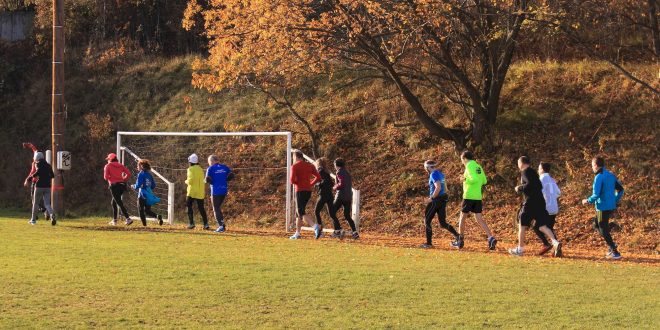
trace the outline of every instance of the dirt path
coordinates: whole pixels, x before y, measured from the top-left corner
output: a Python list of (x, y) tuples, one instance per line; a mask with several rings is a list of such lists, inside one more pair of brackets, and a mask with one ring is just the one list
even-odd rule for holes
[[(660, 266), (660, 255), (647, 254), (631, 251), (622, 250), (623, 259), (616, 261), (609, 260), (605, 258), (606, 247), (604, 245), (600, 250), (587, 246), (569, 243), (564, 246), (564, 259), (577, 260), (589, 260), (597, 262), (611, 262), (641, 264), (651, 266)], [(385, 235), (362, 234), (359, 240), (353, 240), (347, 237), (341, 241), (347, 244), (358, 244), (388, 247), (417, 248), (425, 239), (421, 237), (401, 237)], [(132, 227), (118, 226), (114, 227), (91, 225), (74, 225), (70, 227), (75, 229), (109, 231), (138, 231), (168, 233), (185, 233), (199, 235), (220, 235), (210, 231), (205, 231), (200, 228), (191, 231), (180, 225), (158, 227), (151, 224), (149, 227), (131, 226)], [(467, 240), (464, 247), (459, 253), (490, 253), (507, 254), (506, 248), (515, 246), (515, 242), (499, 242), (496, 251), (487, 251), (485, 240), (481, 242)], [(264, 229), (239, 228), (229, 230), (221, 235), (257, 236), (279, 237), (286, 239), (290, 234), (280, 230)], [(449, 239), (436, 239), (434, 250), (451, 250)], [(541, 247), (537, 245), (530, 245), (528, 254), (525, 258), (551, 258), (550, 252), (545, 256), (535, 256), (536, 252)], [(313, 232), (303, 232), (304, 239), (313, 239)], [(322, 240), (331, 240), (327, 234)]]

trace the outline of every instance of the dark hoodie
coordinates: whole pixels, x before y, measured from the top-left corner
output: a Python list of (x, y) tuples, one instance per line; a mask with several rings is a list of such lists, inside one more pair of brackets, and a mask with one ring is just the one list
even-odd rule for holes
[(37, 178), (36, 187), (39, 188), (51, 188), (51, 181), (54, 177), (54, 173), (50, 164), (47, 163), (45, 159), (40, 159), (36, 164), (36, 172), (29, 178), (32, 179)]

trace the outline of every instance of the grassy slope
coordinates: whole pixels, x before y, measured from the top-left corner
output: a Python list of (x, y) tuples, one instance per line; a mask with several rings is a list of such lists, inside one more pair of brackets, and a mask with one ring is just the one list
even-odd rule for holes
[(465, 253), (368, 246), (330, 241), (290, 241), (283, 237), (258, 237), (233, 234), (217, 235), (167, 230), (159, 232), (120, 229), (108, 230), (100, 219), (68, 221), (56, 227), (43, 223), (29, 227), (21, 214), (7, 215), (0, 218), (0, 235), (3, 239), (3, 254), (0, 265), (0, 328), (175, 327), (244, 328), (469, 328), (486, 327), (509, 328), (574, 328), (579, 329), (628, 328), (658, 328), (660, 274), (657, 266), (529, 258), (513, 258), (501, 254)]
[[(486, 216), (502, 240), (513, 240), (515, 231), (512, 224), (519, 199), (511, 192), (517, 178), (515, 160), (519, 154), (529, 154), (535, 161), (545, 159), (557, 165), (555, 176), (564, 192), (558, 228), (560, 236), (571, 245), (577, 243), (602, 247), (601, 239), (588, 228), (593, 208), (579, 206), (579, 200), (588, 195), (592, 178), (587, 160), (597, 153), (606, 155), (628, 190), (618, 220), (622, 232), (614, 234), (624, 250), (658, 253), (660, 249), (657, 239), (660, 230), (657, 194), (659, 166), (656, 161), (659, 138), (656, 127), (660, 101), (648, 96), (604, 64), (591, 62), (563, 63), (529, 63), (519, 63), (513, 68), (503, 94), (501, 115), (496, 130), (498, 151), (490, 155), (479, 155), (492, 184), (486, 191)], [(116, 128), (124, 130), (184, 130), (188, 131), (277, 130), (303, 131), (283, 111), (271, 108), (262, 96), (250, 92), (212, 94), (190, 88), (190, 58), (150, 59), (121, 67), (110, 73), (93, 73), (73, 65), (68, 72), (67, 98), (71, 117), (69, 147), (77, 156), (78, 171), (71, 175), (69, 182), (87, 188), (68, 190), (73, 212), (96, 211), (107, 204), (98, 171), (104, 161), (99, 156), (114, 146), (113, 134), (90, 141), (87, 126), (79, 119), (86, 113), (110, 114)], [(405, 123), (413, 121), (405, 103), (396, 98), (376, 103), (370, 100), (397, 94), (375, 84), (349, 89), (331, 97), (324, 94), (332, 85), (320, 81), (305, 100), (296, 105), (321, 133), (324, 154), (330, 158), (351, 155), (350, 165), (358, 187), (363, 191), (363, 230), (415, 236), (423, 235), (421, 218), (426, 180), (420, 165), (427, 158), (439, 159), (447, 176), (451, 198), (448, 210), (453, 222), (460, 203), (462, 169), (450, 144), (432, 139), (421, 126), (395, 127), (394, 123)], [(48, 98), (36, 97), (40, 90), (47, 90), (47, 79), (38, 80), (16, 103), (29, 115), (39, 119), (45, 114), (34, 109), (47, 108)], [(15, 143), (20, 139), (40, 139), (45, 131), (32, 131), (21, 119), (6, 122), (17, 130), (2, 144), (4, 149), (19, 154)], [(657, 72), (652, 65), (634, 67), (634, 71), (647, 79)], [(1, 165), (4, 173), (13, 173), (27, 165), (7, 162)], [(295, 134), (294, 146), (309, 145), (304, 134)], [(2, 184), (15, 187), (20, 180), (10, 176)], [(12, 192), (2, 200), (16, 200), (17, 193)], [(469, 229), (473, 236), (480, 232)]]

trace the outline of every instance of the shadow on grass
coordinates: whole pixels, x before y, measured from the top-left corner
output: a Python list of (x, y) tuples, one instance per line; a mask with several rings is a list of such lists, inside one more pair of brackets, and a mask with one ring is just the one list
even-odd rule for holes
[[(113, 232), (135, 232), (200, 235), (238, 237), (267, 237), (284, 238), (288, 235), (276, 230), (250, 229), (239, 229), (221, 233), (216, 233), (210, 230), (190, 230), (179, 227), (172, 227), (168, 226), (158, 227), (141, 227), (84, 225), (70, 225), (66, 227), (78, 230)], [(616, 261), (607, 259), (602, 256), (597, 255), (596, 251), (587, 251), (581, 249), (575, 252), (580, 254), (571, 254), (571, 250), (561, 259), (568, 260), (577, 260), (597, 262), (620, 263), (628, 263), (652, 265), (660, 265), (660, 258), (646, 257), (637, 255), (629, 256), (624, 255), (623, 259)], [(337, 240), (338, 242), (385, 247), (416, 248), (419, 246), (408, 239), (399, 239), (395, 237), (377, 237), (373, 237), (363, 238), (358, 241), (350, 239)], [(459, 252), (451, 249), (435, 248), (431, 250), (440, 251), (455, 251), (455, 253), (484, 253), (507, 254), (506, 251), (485, 252), (477, 248), (467, 247)], [(523, 258), (549, 258), (530, 255)], [(322, 238), (322, 240), (328, 240), (328, 238)], [(311, 236), (309, 240), (314, 240)]]

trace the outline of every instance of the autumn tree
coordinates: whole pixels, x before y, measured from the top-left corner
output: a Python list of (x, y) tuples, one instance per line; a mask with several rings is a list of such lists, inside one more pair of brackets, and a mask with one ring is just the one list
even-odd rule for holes
[[(277, 75), (277, 80), (287, 87), (295, 86), (305, 81), (304, 77), (310, 74), (331, 73), (342, 68), (362, 73), (360, 79), (382, 79), (395, 86), (419, 122), (434, 136), (453, 142), (458, 149), (470, 144), (491, 144), (500, 104), (500, 97), (507, 73), (514, 58), (517, 41), (527, 33), (526, 17), (543, 8), (540, 1), (513, 0), (509, 1), (371, 1), (293, 0), (253, 1), (243, 0), (211, 1), (205, 9), (194, 0), (189, 3), (188, 17), (200, 12), (204, 18), (206, 35), (209, 39), (209, 57), (195, 64), (194, 85), (216, 90), (228, 87), (243, 79)], [(458, 112), (464, 119), (462, 124), (453, 125), (443, 122), (444, 110)], [(424, 98), (430, 93), (435, 95), (432, 99)]]

